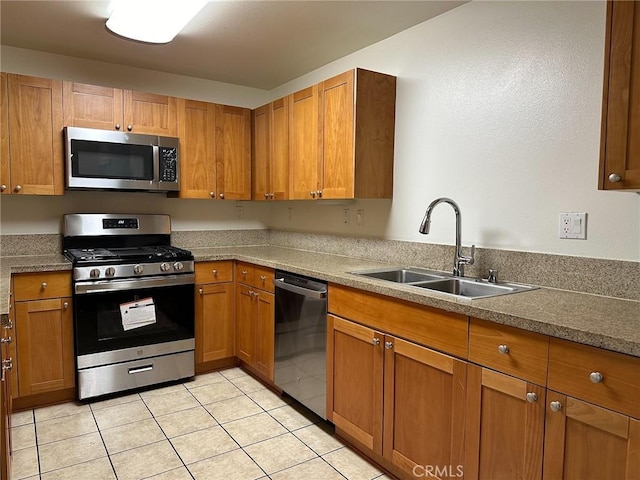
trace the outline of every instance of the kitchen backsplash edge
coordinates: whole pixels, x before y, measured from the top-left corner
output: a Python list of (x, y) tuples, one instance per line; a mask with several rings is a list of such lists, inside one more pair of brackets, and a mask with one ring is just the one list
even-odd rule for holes
[[(466, 268), (466, 275), (473, 277), (486, 277), (490, 268), (498, 269), (498, 280), (522, 283), (640, 301), (640, 262), (623, 261), (561, 255), (480, 248), (476, 248), (476, 263)], [(171, 236), (172, 244), (186, 249), (231, 246), (268, 245), (381, 261), (396, 265), (425, 267), (446, 271), (451, 270), (454, 251), (454, 246), (424, 243), (322, 234), (259, 229), (238, 230), (174, 231)], [(47, 255), (61, 253), (62, 243), (60, 234), (26, 234), (22, 235), (0, 235), (0, 256)]]

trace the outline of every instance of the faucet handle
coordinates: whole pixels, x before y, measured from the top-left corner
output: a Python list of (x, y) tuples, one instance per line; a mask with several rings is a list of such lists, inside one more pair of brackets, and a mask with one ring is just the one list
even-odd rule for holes
[(466, 256), (462, 255), (461, 256), (460, 260), (462, 264), (467, 265), (473, 265), (475, 260), (474, 258), (475, 254), (475, 245), (471, 245), (471, 251), (470, 256)]

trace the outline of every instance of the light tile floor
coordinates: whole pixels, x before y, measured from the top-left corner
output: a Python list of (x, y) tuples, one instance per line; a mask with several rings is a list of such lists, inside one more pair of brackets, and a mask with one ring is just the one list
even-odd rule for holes
[(12, 479), (47, 480), (153, 479), (158, 480), (273, 479), (281, 480), (388, 479), (378, 468), (361, 457), (335, 437), (330, 425), (294, 402), (278, 396), (238, 368), (198, 376), (192, 381), (86, 404), (68, 403), (12, 414), (13, 464)]

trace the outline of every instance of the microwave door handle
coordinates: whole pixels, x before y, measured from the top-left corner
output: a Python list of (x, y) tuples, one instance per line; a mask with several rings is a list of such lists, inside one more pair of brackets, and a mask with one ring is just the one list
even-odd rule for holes
[(160, 180), (159, 168), (160, 161), (159, 159), (160, 155), (159, 151), (159, 147), (156, 143), (156, 145), (152, 145), (153, 165), (153, 184), (157, 186)]

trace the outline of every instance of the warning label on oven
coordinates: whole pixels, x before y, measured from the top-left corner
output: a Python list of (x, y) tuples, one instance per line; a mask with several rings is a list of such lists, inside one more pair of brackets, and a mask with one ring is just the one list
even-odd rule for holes
[(137, 301), (120, 304), (120, 308), (123, 328), (126, 331), (133, 329), (142, 327), (156, 323), (156, 313), (153, 298), (149, 297)]

